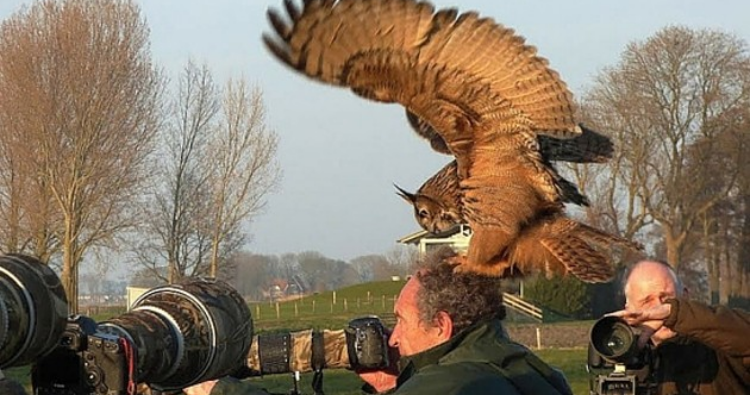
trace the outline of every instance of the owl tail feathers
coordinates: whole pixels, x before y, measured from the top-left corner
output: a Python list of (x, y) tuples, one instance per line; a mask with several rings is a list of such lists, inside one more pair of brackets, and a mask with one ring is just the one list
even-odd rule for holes
[(579, 124), (581, 134), (573, 138), (567, 139), (560, 139), (543, 135), (538, 135), (538, 140), (542, 154), (546, 158), (551, 161), (558, 161), (574, 163), (604, 163), (611, 159), (614, 153), (614, 144), (610, 138), (598, 132)]
[(558, 214), (546, 217), (527, 225), (517, 240), (508, 250), (508, 260), (511, 266), (526, 275), (533, 273), (543, 273), (548, 276), (555, 274), (566, 275), (570, 274), (587, 283), (597, 283), (610, 281), (615, 274), (612, 260), (613, 246), (640, 251), (643, 247), (626, 239), (611, 235)]

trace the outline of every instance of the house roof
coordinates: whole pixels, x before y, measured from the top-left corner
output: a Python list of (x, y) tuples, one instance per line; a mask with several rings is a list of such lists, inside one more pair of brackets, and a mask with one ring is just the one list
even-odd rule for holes
[(431, 233), (425, 230), (419, 230), (421, 231), (414, 232), (410, 234), (398, 239), (397, 242), (401, 244), (416, 244), (425, 236), (430, 234)]
[(454, 235), (467, 229), (466, 225), (455, 225), (455, 226), (446, 231), (439, 234), (434, 234), (425, 230), (421, 230), (407, 235), (397, 240), (398, 243), (405, 244), (417, 244), (424, 238), (432, 239), (433, 238), (447, 238)]

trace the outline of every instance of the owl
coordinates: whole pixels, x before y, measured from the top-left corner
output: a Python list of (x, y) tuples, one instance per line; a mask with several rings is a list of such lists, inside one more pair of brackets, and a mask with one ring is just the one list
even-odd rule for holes
[[(465, 222), (462, 213), (456, 163), (454, 160), (432, 176), (414, 193), (410, 193), (397, 186), (398, 195), (413, 206), (415, 219), (423, 229), (435, 234), (445, 232), (454, 226)], [(542, 158), (552, 171), (556, 186), (563, 202), (584, 206), (589, 206), (588, 199), (580, 193), (577, 187), (557, 173), (550, 161), (560, 161), (576, 163), (601, 163), (610, 159), (613, 153), (613, 144), (609, 138), (589, 129), (582, 127), (582, 135), (571, 139), (558, 139), (539, 135), (538, 140)], [(412, 113), (406, 113), (409, 121), (416, 132), (430, 141), (433, 147), (443, 145), (438, 134)]]
[[(592, 283), (609, 281), (614, 273), (609, 252), (615, 247), (630, 250), (641, 250), (642, 246), (620, 237), (613, 236), (594, 228), (568, 218), (554, 211), (540, 213), (539, 217), (523, 228), (518, 237), (506, 250), (505, 258), (508, 262), (506, 271), (502, 276), (513, 276), (542, 271), (547, 275), (558, 274), (572, 274), (584, 281)], [(424, 229), (433, 233), (441, 233), (466, 222), (462, 215), (455, 160), (432, 176), (413, 194), (396, 186), (399, 195), (414, 207), (414, 214), (417, 221)], [(602, 163), (612, 157), (613, 146), (609, 138), (591, 130), (582, 127), (582, 135), (572, 139), (561, 140), (539, 135), (540, 149), (544, 160), (580, 163)], [(574, 184), (557, 175), (557, 182), (563, 202), (586, 206), (590, 203)], [(431, 129), (415, 116), (408, 114), (410, 122), (418, 134), (430, 139)], [(439, 139), (431, 139), (431, 145), (439, 145)]]
[(528, 225), (543, 218), (566, 217), (557, 172), (542, 155), (539, 137), (545, 136), (561, 140), (579, 137), (584, 133), (574, 118), (572, 95), (558, 75), (536, 51), (511, 29), (473, 12), (459, 13), (455, 8), (437, 10), (428, 2), (412, 0), (307, 0), (299, 9), (292, 0), (286, 0), (285, 5), (287, 17), (272, 9), (267, 13), (274, 32), (262, 35), (266, 46), (275, 57), (295, 71), (320, 82), (349, 88), (357, 95), (369, 100), (386, 103), (399, 103), (428, 126), (434, 135), (428, 137), (434, 150), (454, 156), (462, 217), (474, 231), (466, 255), (461, 257), (459, 269), (490, 275), (502, 275), (509, 270), (508, 252)]

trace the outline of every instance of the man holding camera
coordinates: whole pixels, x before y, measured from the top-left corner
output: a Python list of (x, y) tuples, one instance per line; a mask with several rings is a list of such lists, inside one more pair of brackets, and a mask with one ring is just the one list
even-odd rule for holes
[(659, 261), (647, 260), (636, 263), (627, 275), (624, 288), (626, 309), (610, 314), (624, 319), (630, 325), (642, 329), (638, 345), (643, 348), (650, 341), (654, 348), (655, 364), (652, 373), (660, 394), (750, 394), (750, 314), (745, 312), (720, 306), (712, 307), (687, 299), (687, 291), (674, 271), (668, 264)]
[[(504, 317), (499, 279), (468, 273), (454, 273), (453, 267), (445, 261), (453, 253), (445, 251), (416, 273), (403, 288), (394, 307), (396, 324), (389, 338), (389, 345), (399, 352), (398, 370), (357, 372), (365, 382), (364, 391), (369, 393), (416, 394), (572, 394), (564, 376), (539, 359), (526, 348), (509, 340), (501, 322)], [(207, 382), (184, 390), (189, 395), (245, 395), (262, 393), (249, 384), (223, 378), (217, 382)]]

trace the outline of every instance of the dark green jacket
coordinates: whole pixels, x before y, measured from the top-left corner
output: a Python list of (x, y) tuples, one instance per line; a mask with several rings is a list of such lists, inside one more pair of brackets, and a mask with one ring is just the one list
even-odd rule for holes
[[(502, 327), (500, 320), (494, 319), (473, 326), (458, 334), (447, 342), (428, 350), (400, 360), (401, 372), (398, 378), (397, 389), (388, 393), (398, 395), (411, 395), (430, 394), (453, 395), (474, 394), (543, 395), (572, 394), (564, 376), (544, 363), (526, 348), (509, 340)], [(221, 379), (210, 395), (257, 395), (266, 393), (247, 383), (242, 383), (226, 379)]]
[(522, 395), (541, 394), (572, 394), (563, 374), (551, 368), (523, 346), (509, 340), (502, 327), (500, 320), (495, 319), (468, 328), (447, 342), (401, 361), (402, 368), (395, 395), (443, 394), (449, 395), (478, 394), (517, 394)]

